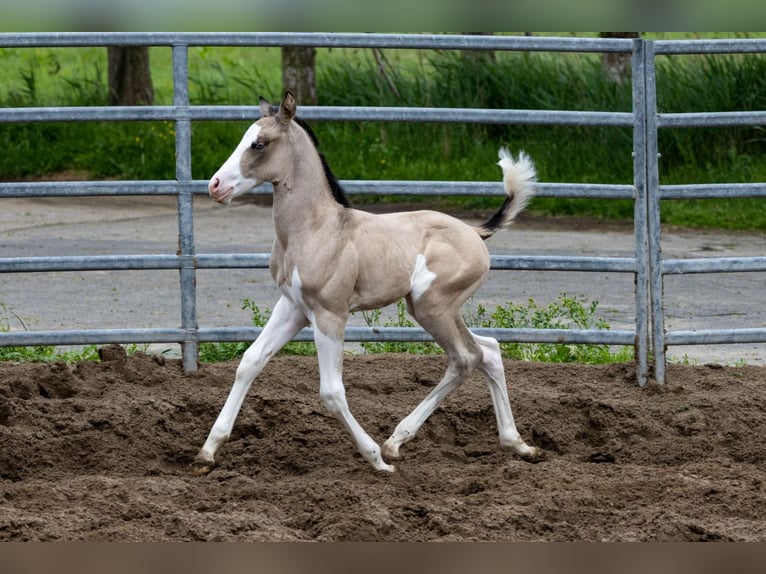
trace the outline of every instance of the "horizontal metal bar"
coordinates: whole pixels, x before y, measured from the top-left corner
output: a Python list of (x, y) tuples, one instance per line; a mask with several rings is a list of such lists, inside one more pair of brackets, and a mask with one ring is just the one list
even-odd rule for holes
[(766, 125), (766, 111), (735, 111), (733, 112), (666, 113), (658, 114), (657, 119), (657, 124), (659, 128), (704, 127), (728, 127), (762, 125)]
[[(633, 345), (635, 340), (635, 332), (624, 330), (595, 330), (541, 329), (496, 329), (476, 328), (470, 330), (478, 335), (493, 337), (504, 343), (592, 344)], [(433, 342), (432, 337), (423, 329), (416, 327), (346, 327), (344, 338), (348, 342)], [(256, 327), (245, 328), (203, 328), (199, 330), (200, 341), (253, 341), (263, 329)], [(303, 342), (314, 342), (313, 330), (306, 328), (299, 332), (293, 340)]]
[[(395, 180), (344, 180), (340, 182), (347, 194), (358, 195), (411, 195), (452, 196), (463, 195), (468, 196), (505, 197), (505, 192), (501, 182), (453, 181), (417, 181)], [(634, 195), (633, 185), (604, 184), (537, 183), (535, 185), (538, 197), (553, 197), (607, 199), (623, 199), (632, 200)]]
[[(158, 328), (154, 329), (101, 329), (45, 331), (20, 331), (0, 332), (0, 347), (44, 345), (81, 345), (100, 344), (181, 343), (187, 334), (183, 329)], [(632, 331), (545, 329), (486, 329), (478, 328), (471, 331), (482, 336), (491, 336), (504, 343), (584, 344), (633, 345), (636, 334)], [(429, 342), (434, 340), (421, 328), (373, 327), (348, 327), (345, 331), (345, 340), (349, 342)], [(228, 327), (224, 328), (201, 328), (197, 330), (195, 340), (202, 342), (238, 342), (255, 340), (262, 331), (261, 327)], [(314, 335), (312, 329), (302, 329), (292, 341), (314, 342)]]
[[(142, 181), (46, 181), (0, 182), (0, 198), (7, 197), (73, 197), (96, 196), (152, 196), (175, 195), (184, 192), (189, 192), (199, 194), (207, 194), (207, 181), (180, 182), (169, 180), (146, 180)], [(273, 190), (269, 184), (269, 194)]]
[(275, 47), (284, 46), (306, 46), (322, 48), (348, 47), (365, 48), (481, 50), (551, 51), (560, 52), (632, 52), (635, 43), (629, 39), (459, 35), (451, 34), (384, 34), (350, 33), (247, 32), (204, 33), (114, 32), (58, 32), (54, 33), (10, 33), (0, 35), (0, 47), (73, 47), (123, 45), (148, 46), (165, 46), (182, 45)]
[(668, 331), (666, 335), (667, 345), (698, 345), (721, 344), (762, 343), (766, 343), (766, 328), (744, 328), (740, 329), (700, 330), (682, 330)]
[[(472, 123), (493, 124), (566, 125), (592, 125), (632, 127), (634, 118), (630, 112), (617, 112), (561, 110), (489, 109), (455, 108), (391, 107), (350, 106), (301, 106), (298, 113), (302, 119), (314, 121), (357, 121), (402, 122)], [(183, 110), (192, 121), (256, 121), (260, 116), (260, 109), (256, 106), (193, 106)]]
[(0, 109), (0, 123), (22, 123), (96, 121), (173, 121), (177, 119), (188, 119), (188, 108), (180, 108), (172, 106), (124, 106), (118, 107), (96, 106), (79, 106), (77, 107), (25, 107)]
[(9, 272), (13, 273), (26, 272), (56, 272), (79, 271), (118, 270), (149, 270), (176, 269), (193, 264), (190, 257), (182, 257), (175, 255), (114, 255), (92, 256), (57, 256), (35, 257), (0, 258), (0, 272)]
[(192, 256), (183, 256), (164, 254), (130, 255), (74, 256), (25, 257), (13, 258), (0, 258), (0, 273), (90, 271), (111, 270), (115, 271), (128, 270), (150, 270), (179, 269), (183, 267), (194, 267), (200, 269), (261, 268), (269, 268), (270, 253), (240, 254), (215, 254), (209, 253)]
[[(201, 269), (254, 268), (268, 269), (269, 265), (270, 253), (201, 253), (193, 256), (182, 256), (165, 254), (80, 256), (59, 256), (0, 258), (0, 273), (90, 271), (113, 270), (150, 270), (179, 269), (183, 267), (193, 267)], [(504, 270), (592, 271), (635, 272), (637, 262), (631, 258), (491, 255), (491, 269)]]
[[(302, 119), (316, 121), (430, 122), (445, 123), (514, 124), (544, 125), (609, 126), (631, 127), (633, 123), (633, 114), (625, 112), (534, 110), (505, 110), (461, 108), (385, 107), (353, 106), (302, 106), (298, 112)], [(74, 122), (79, 121), (123, 121), (232, 120), (255, 121), (261, 116), (258, 106), (194, 106), (188, 107), (162, 106), (130, 106), (118, 107), (96, 106), (75, 107), (40, 107), (0, 108), (0, 123)]]
[(0, 332), (0, 347), (19, 346), (35, 346), (42, 345), (46, 346), (65, 345), (97, 345), (114, 343), (121, 344), (162, 343), (179, 343), (187, 339), (187, 333), (181, 328), (138, 328), (136, 329), (98, 329), (76, 330), (28, 331), (16, 331)]
[(729, 199), (736, 198), (761, 197), (766, 197), (766, 183), (726, 183), (722, 184), (697, 184), (675, 185), (662, 185), (659, 189), (659, 195), (660, 199), (704, 199), (725, 198)]
[[(360, 121), (501, 124), (591, 126), (632, 127), (634, 122), (633, 114), (628, 112), (560, 110), (489, 109), (455, 108), (341, 106), (302, 106), (299, 113), (303, 119), (313, 121)], [(81, 106), (77, 107), (28, 107), (0, 109), (0, 123), (27, 123), (93, 121), (170, 121), (181, 120), (204, 121), (255, 121), (261, 116), (258, 106), (194, 106), (188, 107), (160, 106), (127, 106), (121, 107)], [(738, 111), (732, 112), (669, 113), (657, 114), (658, 128), (714, 127), (766, 125), (766, 111)]]
[(690, 259), (670, 259), (662, 261), (661, 268), (661, 273), (665, 275), (704, 273), (754, 272), (761, 272), (766, 271), (766, 257), (755, 257), (706, 258)]
[(300, 114), (304, 119), (318, 121), (326, 120), (420, 122), (457, 123), (562, 125), (592, 125), (633, 127), (633, 113), (617, 112), (546, 110), (444, 108), (384, 107), (359, 107), (305, 106), (300, 108)]
[(602, 257), (543, 256), (525, 256), (491, 255), (491, 268), (499, 270), (536, 270), (559, 271), (581, 271), (585, 272), (606, 271), (636, 273), (637, 263), (634, 258)]
[[(92, 181), (0, 182), (0, 197), (28, 197), (139, 196), (151, 196), (174, 195), (185, 192), (201, 195), (208, 195), (206, 179), (184, 182), (165, 180), (148, 181)], [(384, 195), (473, 196), (504, 197), (505, 193), (501, 182), (462, 181), (351, 180), (341, 180), (341, 185), (349, 195)], [(536, 183), (537, 195), (541, 197), (592, 198), (601, 199), (633, 199), (634, 189), (633, 185), (605, 184)], [(258, 195), (271, 194), (274, 188), (269, 182), (258, 187), (251, 192)]]
[(203, 253), (195, 255), (195, 259), (198, 269), (219, 269), (248, 268), (269, 269), (270, 253), (257, 253), (247, 254), (243, 253), (225, 254), (219, 254)]
[(660, 40), (654, 41), (655, 54), (662, 55), (695, 54), (744, 53), (753, 53), (766, 52), (766, 40), (761, 38), (757, 39), (722, 39), (700, 40)]

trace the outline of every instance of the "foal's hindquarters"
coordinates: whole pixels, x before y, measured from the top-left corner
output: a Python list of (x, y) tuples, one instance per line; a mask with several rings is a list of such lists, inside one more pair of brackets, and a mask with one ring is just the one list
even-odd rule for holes
[(430, 217), (439, 221), (433, 227), (441, 231), (431, 236), (425, 249), (425, 265), (432, 277), (427, 289), (421, 291), (413, 289), (406, 297), (408, 311), (444, 350), (448, 361), (447, 370), (439, 383), (415, 409), (397, 425), (393, 433), (383, 445), (382, 454), (388, 460), (398, 459), (400, 447), (414, 437), (419, 429), (444, 399), (478, 368), (488, 383), (498, 426), (500, 444), (526, 459), (536, 459), (541, 454), (539, 450), (526, 444), (517, 430), (510, 405), (500, 347), (496, 339), (475, 335), (469, 330), (462, 316), (462, 306), (483, 283), (489, 270), (489, 255), (485, 245), (473, 228), (459, 221), (434, 212)]

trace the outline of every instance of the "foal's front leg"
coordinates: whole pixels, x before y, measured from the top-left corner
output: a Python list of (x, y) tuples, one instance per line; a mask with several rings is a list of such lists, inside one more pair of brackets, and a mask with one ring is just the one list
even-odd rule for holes
[(246, 351), (237, 369), (235, 380), (228, 397), (203, 446), (194, 460), (194, 469), (197, 474), (205, 474), (211, 471), (215, 465), (215, 454), (228, 439), (249, 388), (254, 380), (274, 355), (309, 323), (304, 313), (288, 297), (282, 296), (277, 303), (270, 318), (258, 338)]
[(377, 470), (394, 472), (394, 467), (384, 462), (379, 445), (366, 433), (350, 412), (347, 402), (342, 377), (343, 347), (343, 338), (324, 335), (315, 324), (315, 339), (318, 356), (320, 372), (320, 398), (332, 415), (342, 422), (344, 426), (352, 436), (361, 455)]

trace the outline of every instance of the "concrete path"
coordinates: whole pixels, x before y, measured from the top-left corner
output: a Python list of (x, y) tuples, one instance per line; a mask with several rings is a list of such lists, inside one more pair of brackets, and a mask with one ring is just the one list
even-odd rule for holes
[[(0, 199), (0, 257), (107, 254), (174, 254), (177, 249), (177, 222), (175, 198), (122, 197), (118, 198), (68, 198)], [(12, 329), (46, 329), (178, 327), (181, 322), (177, 271), (106, 271), (0, 275), (0, 303), (5, 305)], [(699, 329), (766, 326), (766, 273), (734, 273), (667, 277), (665, 283), (667, 323), (668, 329)], [(561, 292), (598, 302), (599, 314), (615, 329), (632, 329), (635, 317), (633, 275), (616, 273), (512, 272), (494, 270), (473, 301), (490, 309), (507, 301), (525, 305), (531, 297), (540, 307), (556, 300)], [(591, 221), (524, 217), (512, 229), (497, 233), (489, 242), (491, 252), (509, 254), (632, 257), (633, 249), (632, 225), (611, 223), (595, 226)], [(270, 208), (247, 201), (223, 208), (204, 197), (195, 198), (195, 233), (197, 252), (269, 252), (273, 235)], [(199, 327), (250, 325), (250, 313), (240, 309), (244, 298), (271, 309), (279, 296), (267, 270), (199, 270), (197, 275)], [(669, 229), (663, 232), (663, 255), (669, 258), (696, 257), (763, 256), (766, 252), (766, 235), (760, 234), (678, 230)], [(669, 356), (699, 362), (766, 364), (766, 344), (672, 347)], [(354, 317), (351, 324), (364, 324), (361, 317)]]

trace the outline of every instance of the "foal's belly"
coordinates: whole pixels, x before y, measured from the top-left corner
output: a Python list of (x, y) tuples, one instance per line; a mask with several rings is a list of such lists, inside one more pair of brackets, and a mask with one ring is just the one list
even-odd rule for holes
[(350, 311), (362, 311), (376, 309), (394, 303), (408, 294), (411, 288), (409, 273), (388, 268), (379, 273), (361, 272), (348, 305)]

